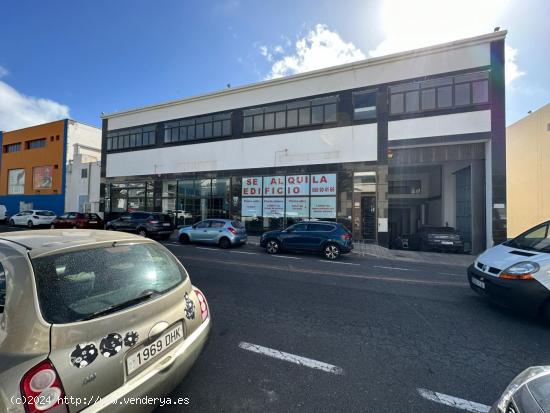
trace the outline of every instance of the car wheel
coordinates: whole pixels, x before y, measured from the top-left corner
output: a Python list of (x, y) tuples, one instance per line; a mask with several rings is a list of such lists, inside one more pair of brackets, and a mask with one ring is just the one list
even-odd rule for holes
[(29, 228), (33, 228), (34, 225), (32, 221), (30, 219), (27, 224), (28, 229)]
[(273, 240), (268, 240), (266, 244), (266, 252), (270, 254), (277, 254), (280, 250), (280, 246), (279, 241), (271, 239)]
[(225, 237), (222, 237), (219, 241), (219, 247), (223, 249), (227, 249), (231, 247), (231, 243), (229, 239)]
[(140, 228), (139, 230), (138, 228), (137, 234), (143, 237), (147, 237), (148, 236), (147, 232), (144, 228)]
[(15, 226), (15, 224), (13, 220), (14, 219), (10, 219), (9, 221), (9, 225), (11, 226)]
[(340, 248), (335, 244), (327, 244), (324, 248), (324, 257), (330, 260), (335, 260), (339, 258), (340, 254)]
[(179, 242), (182, 244), (189, 244), (190, 242), (189, 236), (186, 234), (181, 234), (179, 237)]

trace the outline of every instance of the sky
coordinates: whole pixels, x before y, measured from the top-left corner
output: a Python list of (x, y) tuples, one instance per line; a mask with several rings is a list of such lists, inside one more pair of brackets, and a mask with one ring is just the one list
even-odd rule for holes
[(297, 73), (491, 32), (497, 26), (508, 31), (506, 42), (506, 123), (510, 124), (550, 102), (550, 28), (548, 24), (550, 0), (264, 0), (98, 0), (86, 1), (64, 0), (2, 0), (0, 12), (0, 130), (7, 131), (67, 117), (98, 126), (101, 112), (109, 113), (204, 93)]

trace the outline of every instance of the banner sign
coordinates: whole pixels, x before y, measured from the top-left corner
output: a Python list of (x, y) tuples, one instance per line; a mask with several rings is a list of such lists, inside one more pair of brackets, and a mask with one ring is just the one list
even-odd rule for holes
[(311, 218), (336, 218), (336, 197), (311, 197)]
[(285, 201), (285, 197), (273, 197), (269, 198), (263, 198), (263, 216), (269, 218), (282, 218), (284, 215)]
[(290, 175), (286, 177), (286, 192), (287, 196), (298, 196), (309, 195), (310, 181), (310, 175)]
[(294, 218), (309, 218), (309, 197), (290, 197), (286, 199), (286, 216)]
[(311, 175), (311, 195), (336, 195), (336, 174), (317, 174), (315, 175)]
[(262, 196), (262, 177), (242, 177), (242, 196)]
[(284, 196), (285, 190), (284, 192), (285, 184), (285, 176), (269, 176), (263, 178), (263, 196)]
[(52, 184), (53, 166), (40, 166), (33, 168), (33, 189), (52, 189)]
[(262, 202), (261, 198), (242, 198), (242, 202), (241, 215), (244, 217), (262, 217)]
[(8, 171), (8, 194), (24, 194), (25, 188), (25, 169), (13, 169)]

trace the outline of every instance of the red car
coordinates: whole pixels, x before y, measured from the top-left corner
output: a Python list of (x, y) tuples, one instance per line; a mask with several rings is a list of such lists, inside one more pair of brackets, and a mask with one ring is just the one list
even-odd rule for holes
[(104, 229), (104, 223), (100, 216), (94, 213), (69, 212), (58, 217), (51, 223), (51, 228), (73, 228), (96, 229)]

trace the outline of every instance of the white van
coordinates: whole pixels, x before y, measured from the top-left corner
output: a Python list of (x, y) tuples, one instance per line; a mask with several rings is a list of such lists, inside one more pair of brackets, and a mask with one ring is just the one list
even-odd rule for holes
[(5, 206), (4, 205), (0, 205), (0, 222), (6, 222), (7, 216), (7, 210)]
[(477, 257), (473, 264), (468, 269), (468, 278), (471, 288), (476, 292), (489, 298), (493, 301), (508, 307), (512, 307), (533, 315), (540, 315), (550, 322), (550, 220), (528, 230), (515, 238), (489, 249)]

